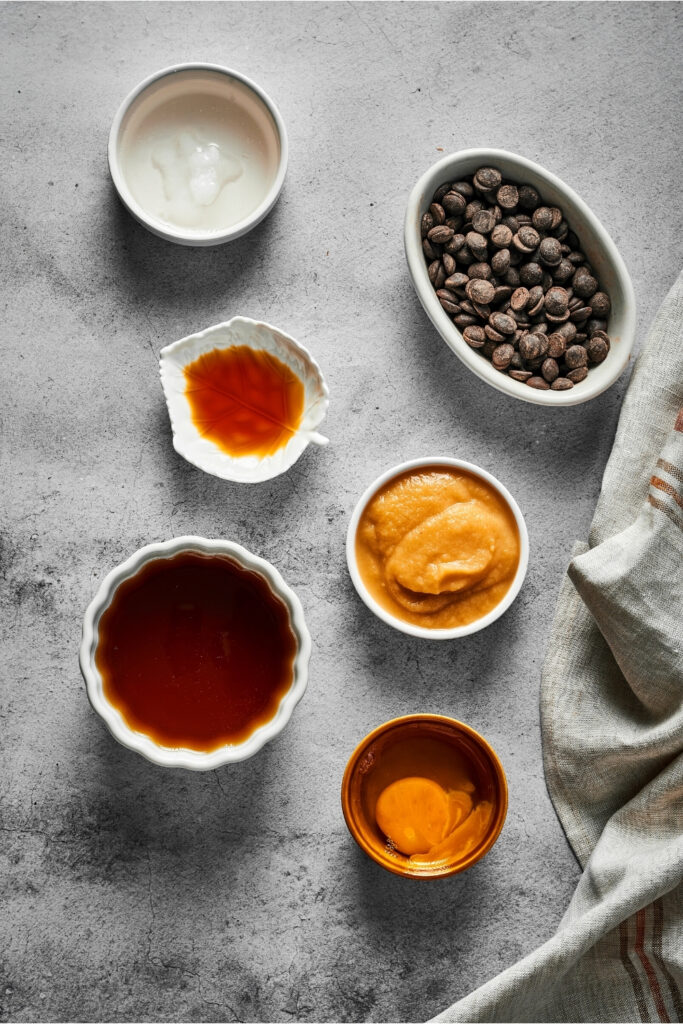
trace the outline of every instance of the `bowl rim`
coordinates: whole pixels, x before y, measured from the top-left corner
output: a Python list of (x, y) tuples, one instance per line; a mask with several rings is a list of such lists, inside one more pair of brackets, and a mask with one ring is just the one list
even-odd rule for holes
[[(173, 447), (179, 455), (196, 468), (220, 479), (242, 484), (256, 484), (265, 482), (287, 473), (298, 460), (311, 442), (310, 437), (293, 460), (279, 469), (262, 460), (252, 473), (238, 472), (237, 468), (241, 460), (222, 452), (216, 447), (216, 455), (221, 455), (220, 472), (217, 464), (211, 467), (207, 461), (198, 461), (190, 455), (186, 447), (183, 426), (199, 435), (188, 411), (187, 419), (180, 419), (177, 396), (171, 389), (167, 389), (167, 365), (174, 355), (195, 340), (202, 339), (223, 329), (228, 329), (234, 324), (246, 324), (273, 332), (286, 340), (312, 368), (317, 379), (322, 395), (321, 409), (322, 414), (316, 424), (317, 428), (326, 417), (329, 406), (329, 388), (318, 362), (309, 350), (285, 331), (269, 323), (236, 314), (228, 320), (193, 333), (164, 346), (159, 353), (159, 375), (171, 426)], [(318, 444), (326, 445), (328, 441), (314, 430)], [(215, 347), (219, 349), (235, 347), (235, 344), (221, 345), (217, 343)]]
[[(300, 601), (273, 565), (235, 542), (219, 539), (209, 539), (194, 535), (184, 535), (167, 540), (144, 545), (114, 568), (106, 575), (85, 612), (79, 656), (80, 668), (85, 682), (87, 696), (93, 708), (119, 743), (159, 766), (204, 771), (249, 758), (283, 730), (307, 687), (311, 640)], [(125, 721), (120, 711), (109, 703), (103, 692), (103, 681), (95, 662), (100, 618), (110, 604), (120, 584), (134, 577), (148, 562), (169, 559), (184, 551), (228, 556), (243, 567), (260, 575), (286, 607), (297, 645), (292, 668), (292, 682), (271, 719), (257, 728), (247, 739), (237, 744), (228, 744), (209, 752), (180, 748), (169, 748), (158, 745), (146, 734), (133, 730)]]
[[(607, 231), (583, 199), (559, 177), (539, 164), (513, 152), (496, 148), (471, 148), (444, 155), (423, 173), (409, 194), (404, 221), (404, 246), (410, 277), (419, 300), (435, 328), (452, 351), (478, 378), (507, 395), (533, 404), (562, 408), (577, 405), (596, 397), (614, 384), (628, 364), (634, 343), (636, 320), (636, 304), (634, 288), (624, 261)], [(502, 173), (514, 174), (529, 171), (543, 180), (574, 204), (590, 226), (613, 269), (624, 296), (618, 358), (614, 359), (611, 374), (597, 383), (588, 376), (578, 387), (565, 391), (543, 391), (525, 387), (493, 368), (492, 364), (467, 345), (461, 333), (442, 310), (429, 279), (421, 243), (419, 210), (432, 179), (443, 174), (444, 180), (452, 176), (463, 162), (474, 160), (494, 165), (498, 162), (512, 163), (514, 170)], [(612, 353), (618, 354), (613, 345)]]
[[(214, 246), (237, 239), (254, 228), (265, 218), (277, 201), (283, 186), (289, 158), (288, 138), (284, 121), (272, 98), (253, 80), (240, 72), (222, 65), (208, 62), (183, 62), (168, 66), (149, 75), (135, 86), (125, 97), (117, 109), (110, 129), (107, 149), (109, 170), (118, 195), (126, 208), (140, 223), (154, 234), (170, 242), (197, 247)], [(209, 232), (184, 230), (150, 216), (133, 196), (128, 186), (120, 164), (118, 147), (122, 122), (135, 100), (148, 88), (162, 78), (188, 71), (207, 71), (224, 75), (242, 83), (260, 99), (273, 119), (280, 146), (280, 155), (276, 174), (268, 191), (259, 206), (246, 217), (230, 227)]]
[[(472, 463), (448, 456), (428, 456), (409, 460), (383, 472), (363, 492), (352, 513), (347, 530), (346, 543), (346, 556), (348, 568), (357, 593), (366, 605), (376, 616), (389, 625), (408, 635), (430, 640), (447, 640), (463, 638), (484, 629), (503, 615), (516, 598), (523, 584), (528, 569), (529, 551), (528, 531), (521, 511), (515, 499), (503, 484), (489, 472)], [(520, 551), (518, 567), (510, 587), (500, 602), (484, 616), (466, 625), (447, 629), (431, 629), (401, 620), (382, 607), (368, 591), (359, 570), (356, 556), (355, 541), (360, 518), (370, 500), (385, 483), (409, 470), (429, 466), (445, 466), (466, 471), (487, 481), (505, 501), (514, 515), (520, 538)]]
[[(474, 728), (459, 720), (446, 715), (425, 713), (415, 713), (390, 719), (370, 732), (358, 743), (348, 760), (342, 780), (341, 791), (342, 812), (349, 832), (363, 852), (382, 868), (402, 877), (418, 880), (429, 880), (447, 877), (463, 872), (482, 859), (497, 841), (506, 820), (509, 801), (507, 778), (498, 754), (487, 740)], [(500, 789), (500, 796), (495, 822), (485, 842), (461, 861), (442, 869), (428, 872), (410, 871), (400, 865), (380, 860), (371, 844), (367, 841), (363, 832), (357, 827), (356, 818), (352, 812), (350, 794), (352, 780), (359, 761), (366, 749), (379, 737), (395, 729), (399, 729), (410, 722), (436, 723), (444, 725), (469, 737), (488, 757)]]

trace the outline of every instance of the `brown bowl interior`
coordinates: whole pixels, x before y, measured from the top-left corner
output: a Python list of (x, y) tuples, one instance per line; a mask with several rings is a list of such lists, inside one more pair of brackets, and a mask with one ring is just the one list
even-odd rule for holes
[[(442, 877), (464, 871), (482, 858), (495, 842), (502, 828), (507, 810), (507, 783), (499, 759), (487, 742), (474, 730), (457, 720), (435, 715), (416, 715), (392, 720), (370, 733), (355, 750), (348, 763), (342, 785), (342, 809), (351, 834), (364, 852), (384, 868), (396, 874), (414, 878), (431, 878)], [(464, 759), (476, 784), (479, 799), (492, 801), (494, 812), (490, 825), (480, 844), (463, 857), (455, 855), (453, 859), (437, 865), (416, 864), (403, 854), (391, 848), (375, 821), (375, 807), (378, 796), (385, 787), (398, 778), (424, 773), (426, 751), (435, 749), (437, 743), (440, 756)]]

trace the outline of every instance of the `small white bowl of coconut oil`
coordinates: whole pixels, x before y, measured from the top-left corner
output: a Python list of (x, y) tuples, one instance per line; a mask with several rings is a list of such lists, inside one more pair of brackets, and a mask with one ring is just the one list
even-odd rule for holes
[(116, 114), (109, 137), (108, 156), (111, 175), (120, 198), (134, 217), (153, 233), (172, 242), (194, 246), (215, 246), (239, 237), (257, 225), (273, 207), (281, 191), (287, 167), (288, 151), (285, 125), (275, 104), (257, 84), (236, 71), (214, 64), (188, 63), (166, 68), (145, 79), (126, 97)]

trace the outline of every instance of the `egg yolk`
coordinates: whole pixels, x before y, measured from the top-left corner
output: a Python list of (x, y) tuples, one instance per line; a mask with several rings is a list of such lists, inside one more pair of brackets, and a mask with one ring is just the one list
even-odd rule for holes
[(428, 854), (441, 845), (472, 813), (472, 796), (465, 791), (455, 790), (447, 791), (433, 780), (420, 777), (406, 777), (393, 782), (382, 791), (376, 803), (375, 815), (378, 826), (396, 848), (407, 856)]

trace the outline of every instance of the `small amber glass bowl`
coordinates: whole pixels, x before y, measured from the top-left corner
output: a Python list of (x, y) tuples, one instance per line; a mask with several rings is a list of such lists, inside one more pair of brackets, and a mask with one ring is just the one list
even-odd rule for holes
[[(349, 831), (363, 851), (385, 869), (395, 874), (410, 878), (441, 878), (464, 871), (480, 860), (495, 843), (502, 829), (507, 812), (508, 796), (506, 777), (496, 753), (483, 737), (469, 726), (457, 720), (440, 715), (416, 714), (390, 720), (367, 735), (354, 751), (344, 773), (341, 792), (342, 809)], [(373, 790), (373, 775), (376, 788), (384, 756), (390, 748), (408, 741), (429, 739), (452, 746), (456, 754), (471, 766), (480, 797), (492, 801), (493, 813), (489, 825), (479, 844), (463, 856), (456, 854), (445, 862), (418, 864), (391, 846), (375, 821), (376, 794)], [(421, 774), (420, 764), (414, 764), (406, 774)], [(384, 779), (381, 785), (386, 785), (395, 779)]]

